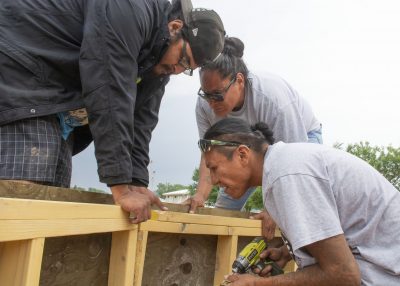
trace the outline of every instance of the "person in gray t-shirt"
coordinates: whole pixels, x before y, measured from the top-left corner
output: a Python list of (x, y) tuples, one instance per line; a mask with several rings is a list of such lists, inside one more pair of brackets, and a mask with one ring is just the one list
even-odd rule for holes
[[(344, 151), (317, 144), (274, 142), (273, 133), (265, 123), (258, 123), (252, 126), (240, 119), (227, 118), (220, 121), (213, 125), (198, 142), (210, 172), (212, 183), (225, 187), (225, 191), (234, 198), (242, 196), (249, 187), (262, 184), (264, 205), (281, 230), (286, 246), (265, 251), (262, 256), (268, 256), (282, 267), (293, 257), (299, 268), (298, 272), (272, 277), (257, 277), (246, 275), (230, 275), (228, 281), (235, 281), (231, 285), (290, 285), (400, 285), (400, 192), (372, 167), (362, 160)], [(265, 276), (270, 269), (266, 268), (258, 274)]]
[[(275, 75), (268, 73), (261, 77), (249, 72), (242, 58), (244, 45), (238, 38), (226, 38), (223, 52), (215, 61), (203, 67), (200, 72), (201, 86), (198, 93), (199, 97), (196, 108), (196, 116), (200, 139), (202, 138), (206, 130), (214, 123), (226, 117), (240, 118), (251, 124), (258, 122), (266, 122), (273, 130), (277, 140), (287, 142), (305, 142), (322, 143), (321, 124), (314, 115), (308, 102), (304, 99), (283, 79)], [(208, 172), (204, 165), (205, 160), (201, 159), (199, 170), (199, 181), (196, 194), (184, 203), (191, 204), (191, 211), (195, 210), (197, 206), (203, 206), (211, 191), (212, 187), (207, 180)], [(219, 208), (238, 210), (242, 209), (248, 198), (256, 188), (251, 188), (241, 199), (235, 200), (220, 189), (215, 206)]]

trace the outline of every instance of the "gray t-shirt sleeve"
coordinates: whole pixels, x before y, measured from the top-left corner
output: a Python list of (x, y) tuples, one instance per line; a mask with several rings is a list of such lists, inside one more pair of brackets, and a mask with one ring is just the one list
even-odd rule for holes
[(293, 174), (280, 177), (273, 182), (271, 188), (266, 191), (265, 204), (266, 208), (279, 226), (288, 240), (290, 241), (292, 249), (296, 257), (296, 261), (301, 268), (315, 263), (315, 260), (305, 253), (301, 248), (312, 243), (343, 233), (338, 214), (336, 202), (328, 180), (309, 175), (299, 174)]

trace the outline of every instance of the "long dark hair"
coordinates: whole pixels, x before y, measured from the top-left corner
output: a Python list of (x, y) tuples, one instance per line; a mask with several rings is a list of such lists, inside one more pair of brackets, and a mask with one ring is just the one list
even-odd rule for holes
[(200, 75), (205, 71), (217, 71), (223, 79), (227, 77), (233, 78), (237, 73), (243, 73), (245, 80), (245, 84), (247, 81), (249, 71), (242, 58), (244, 49), (244, 44), (240, 39), (233, 37), (225, 37), (224, 48), (221, 54), (213, 61), (207, 64), (200, 69)]
[[(245, 121), (240, 119), (234, 118), (226, 118), (219, 121), (210, 127), (205, 133), (204, 138), (209, 140), (213, 139), (217, 140), (239, 142), (250, 147), (254, 151), (258, 153), (263, 152), (265, 144), (272, 145), (275, 141), (272, 130), (268, 126), (266, 123), (262, 122), (257, 123), (254, 125), (250, 125)], [(223, 146), (221, 146), (222, 151)]]

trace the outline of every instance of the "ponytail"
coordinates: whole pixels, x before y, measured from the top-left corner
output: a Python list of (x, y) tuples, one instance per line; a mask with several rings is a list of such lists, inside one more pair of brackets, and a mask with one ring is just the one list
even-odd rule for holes
[(272, 145), (275, 141), (275, 139), (273, 136), (273, 131), (269, 128), (267, 124), (263, 122), (259, 122), (251, 126), (251, 130), (255, 133), (256, 133), (265, 138), (268, 143), (268, 144)]

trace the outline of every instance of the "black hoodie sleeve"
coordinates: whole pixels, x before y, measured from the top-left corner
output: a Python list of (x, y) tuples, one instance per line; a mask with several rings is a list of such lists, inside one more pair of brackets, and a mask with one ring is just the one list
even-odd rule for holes
[(83, 39), (81, 48), (79, 65), (85, 106), (88, 112), (90, 129), (93, 137), (100, 181), (109, 185), (130, 183), (132, 179), (132, 167), (131, 154), (134, 142), (134, 114), (137, 92), (136, 82), (138, 66), (136, 61), (151, 24), (152, 15), (143, 7), (146, 1), (87, 1), (89, 7), (85, 7), (85, 20), (83, 30)]
[(132, 184), (140, 186), (147, 186), (149, 182), (149, 176), (147, 167), (149, 163), (149, 145), (152, 132), (158, 122), (158, 115), (161, 102), (165, 90), (165, 86), (169, 81), (169, 76), (164, 77), (160, 77), (150, 80), (145, 80), (139, 84), (137, 100), (135, 110), (134, 123), (135, 133), (134, 144), (132, 152), (132, 162), (133, 166), (132, 179)]

